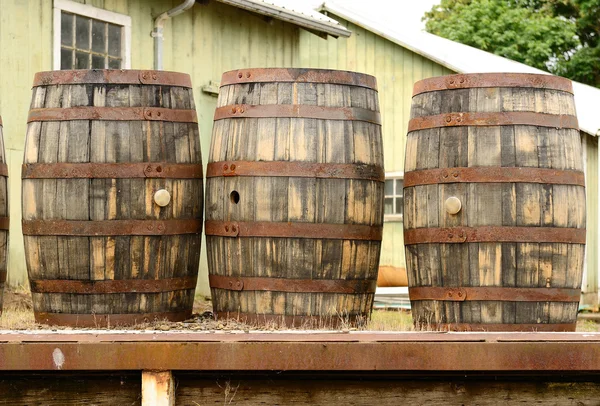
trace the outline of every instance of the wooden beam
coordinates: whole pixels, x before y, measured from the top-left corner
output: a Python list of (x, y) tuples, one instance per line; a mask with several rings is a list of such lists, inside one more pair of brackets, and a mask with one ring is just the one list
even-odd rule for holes
[(170, 371), (142, 371), (142, 406), (175, 406), (175, 401), (174, 384), (172, 372)]
[(0, 371), (46, 371), (50, 370), (73, 371), (157, 371), (172, 370), (205, 371), (363, 371), (410, 371), (505, 372), (532, 371), (558, 374), (600, 373), (600, 333), (469, 333), (359, 332), (339, 333), (323, 332), (273, 333), (153, 332), (104, 332), (91, 330), (71, 333), (13, 332), (0, 332)]
[(583, 405), (596, 404), (600, 396), (600, 385), (595, 377), (588, 381), (543, 380), (538, 376), (523, 377), (517, 380), (513, 379), (474, 377), (437, 377), (418, 380), (407, 378), (392, 379), (383, 377), (375, 380), (349, 377), (342, 379), (329, 379), (323, 375), (321, 379), (293, 376), (279, 376), (274, 373), (265, 376), (250, 376), (222, 375), (215, 377), (177, 374), (178, 390), (178, 404), (193, 405), (197, 403), (208, 404), (234, 404), (239, 406), (287, 404), (302, 405), (365, 405), (392, 406), (400, 404), (422, 404), (458, 406), (475, 404), (490, 406), (500, 404), (504, 406), (514, 406), (528, 404), (544, 405), (571, 404)]
[(0, 373), (0, 405), (41, 405), (54, 406), (77, 405), (109, 405), (113, 406), (128, 405), (139, 405), (141, 387), (140, 372), (110, 373), (69, 373), (62, 372), (40, 373)]

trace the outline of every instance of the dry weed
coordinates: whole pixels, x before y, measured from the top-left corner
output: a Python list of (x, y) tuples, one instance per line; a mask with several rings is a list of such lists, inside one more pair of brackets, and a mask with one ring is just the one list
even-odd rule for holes
[[(212, 307), (210, 301), (205, 297), (197, 296), (194, 305), (194, 318), (185, 322), (171, 322), (164, 320), (159, 320), (126, 327), (127, 329), (168, 331), (169, 330), (194, 330), (205, 331), (209, 330), (238, 331), (270, 331), (294, 329), (299, 330), (339, 330), (346, 331), (353, 330), (376, 331), (415, 331), (410, 311), (400, 309), (384, 310), (379, 309), (373, 311), (370, 320), (362, 319), (352, 322), (347, 314), (336, 312), (332, 309), (329, 316), (316, 317), (312, 320), (305, 320), (300, 326), (288, 325), (283, 317), (279, 320), (266, 319), (260, 321), (260, 315), (255, 323), (246, 323), (237, 315), (232, 313), (230, 318), (215, 320), (212, 316)], [(3, 312), (0, 318), (0, 329), (21, 330), (46, 328), (51, 327), (38, 324), (34, 321), (31, 294), (27, 287), (4, 291), (4, 301)], [(584, 332), (600, 332), (600, 323), (588, 320), (580, 320), (577, 325), (577, 331)], [(418, 326), (418, 330), (425, 331), (433, 330), (429, 322)], [(52, 329), (70, 329), (70, 327), (51, 326)], [(114, 328), (120, 328), (124, 326), (110, 326)]]
[(399, 309), (394, 309), (392, 310), (374, 310), (371, 319), (366, 326), (365, 330), (374, 331), (413, 331), (414, 329), (412, 318), (410, 311)]
[(31, 294), (28, 288), (23, 287), (12, 290), (6, 289), (3, 296), (3, 310), (2, 315), (0, 318), (0, 329), (30, 329), (36, 326), (33, 315), (33, 309), (31, 297)]

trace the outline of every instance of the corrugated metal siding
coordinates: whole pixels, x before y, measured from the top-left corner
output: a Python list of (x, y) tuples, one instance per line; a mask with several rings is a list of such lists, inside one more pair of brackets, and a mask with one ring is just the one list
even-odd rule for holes
[[(295, 66), (353, 70), (375, 75), (379, 83), (387, 172), (402, 171), (405, 142), (413, 84), (420, 79), (454, 73), (449, 70), (349, 22), (340, 22), (354, 33), (349, 39), (324, 40), (292, 25), (275, 20), (270, 20), (215, 2), (204, 5), (197, 4), (192, 11), (177, 17), (165, 25), (164, 69), (192, 74), (203, 149), (208, 152), (216, 98), (200, 91), (210, 81), (218, 82), (223, 71), (244, 67)], [(20, 222), (20, 167), (22, 160), (27, 112), (29, 107), (31, 82), (35, 72), (52, 69), (52, 2), (47, 0), (2, 0), (0, 11), (0, 110), (4, 123), (4, 133), (10, 174), (11, 212), (11, 234), (9, 264), (9, 284), (14, 285), (24, 283), (26, 276)], [(132, 16), (132, 69), (152, 69), (153, 41), (150, 35), (154, 16), (176, 5), (181, 1), (147, 0), (77, 0), (82, 3)], [(597, 195), (598, 191), (597, 178), (597, 139), (587, 136), (588, 210), (588, 241), (586, 291), (597, 292)], [(398, 249), (402, 244), (402, 223), (385, 223), (381, 265), (404, 266), (404, 250)], [(200, 280), (202, 293), (207, 293), (206, 260), (203, 249)]]
[[(354, 34), (348, 39), (325, 40), (301, 30), (300, 37), (300, 64), (304, 67), (324, 68), (356, 71), (376, 76), (378, 83), (381, 110), (386, 172), (403, 172), (405, 143), (410, 113), (413, 86), (415, 82), (430, 77), (451, 74), (455, 72), (356, 25), (331, 15)], [(402, 227), (402, 222), (386, 222), (384, 227), (381, 265), (389, 265), (397, 267), (405, 267)]]
[(385, 161), (386, 172), (403, 171), (405, 141), (410, 113), (413, 86), (415, 82), (430, 77), (455, 73), (450, 70), (354, 24), (332, 16), (353, 33), (350, 38), (334, 40), (330, 39), (326, 40), (304, 31), (300, 32), (300, 63), (302, 67), (326, 68), (356, 71), (373, 75), (377, 77), (383, 125), (384, 148), (386, 152)]
[[(211, 2), (205, 5), (196, 4), (192, 10), (166, 23), (164, 31), (164, 69), (188, 73), (192, 76), (203, 150), (206, 155), (209, 148), (216, 97), (202, 92), (202, 87), (212, 81), (218, 83), (223, 71), (246, 67), (296, 66), (298, 58), (299, 27), (278, 20), (268, 19), (216, 2)], [(27, 115), (31, 96), (31, 84), (35, 72), (52, 69), (53, 6), (50, 0), (2, 0), (0, 12), (0, 113), (3, 117), (10, 176), (11, 210), (11, 235), (8, 279), (11, 285), (22, 284), (27, 280), (20, 223), (21, 194), (20, 167), (22, 162)], [(150, 35), (153, 25), (153, 17), (181, 3), (180, 0), (167, 1), (161, 0), (78, 0), (78, 2), (132, 16), (132, 69), (151, 69), (153, 65), (153, 40)], [(201, 293), (208, 294), (206, 259), (203, 248), (199, 284)]]
[(13, 285), (25, 283), (26, 278), (23, 242), (21, 231), (21, 185), (20, 178), (27, 116), (31, 95), (31, 85), (34, 72), (52, 69), (52, 2), (45, 0), (15, 0), (3, 1), (0, 11), (0, 113), (3, 117), (5, 145), (9, 169), (10, 217), (10, 245), (8, 269), (8, 282)]
[(584, 150), (586, 161), (586, 198), (587, 242), (585, 269), (582, 288), (584, 293), (583, 298), (583, 304), (598, 305), (598, 273), (599, 269), (598, 247), (598, 174), (598, 139), (582, 132), (583, 141), (585, 144)]
[(380, 262), (381, 267), (386, 265), (396, 267), (405, 268), (405, 256), (403, 236), (403, 222), (385, 222), (382, 243)]

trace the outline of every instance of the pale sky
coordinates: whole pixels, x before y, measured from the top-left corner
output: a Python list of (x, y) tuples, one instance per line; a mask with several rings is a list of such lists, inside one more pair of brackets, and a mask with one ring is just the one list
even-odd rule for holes
[[(440, 0), (333, 0), (334, 4), (345, 5), (354, 9), (362, 11), (368, 15), (399, 24), (407, 28), (412, 28), (416, 30), (424, 29), (424, 24), (421, 20), (423, 14), (431, 9), (433, 5), (440, 3)], [(315, 7), (323, 3), (324, 0), (297, 0), (305, 4), (309, 3)]]

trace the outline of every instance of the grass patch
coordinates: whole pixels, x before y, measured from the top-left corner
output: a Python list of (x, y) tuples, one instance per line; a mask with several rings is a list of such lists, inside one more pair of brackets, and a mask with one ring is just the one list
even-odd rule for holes
[[(169, 330), (221, 330), (225, 331), (238, 330), (256, 330), (269, 331), (290, 329), (290, 326), (279, 326), (274, 323), (256, 324), (248, 325), (234, 319), (222, 320), (215, 320), (211, 317), (212, 307), (210, 300), (202, 296), (196, 296), (193, 309), (194, 315), (193, 319), (185, 322), (172, 322), (157, 320), (152, 322), (126, 327), (130, 329)], [(34, 319), (31, 294), (27, 288), (20, 288), (15, 290), (5, 290), (3, 312), (0, 318), (0, 329), (17, 330), (50, 328), (57, 329), (71, 329), (67, 327), (48, 326), (37, 324)], [(415, 331), (410, 311), (401, 309), (377, 309), (372, 312), (371, 319), (358, 329), (346, 323), (341, 315), (337, 329), (342, 330), (389, 331)], [(577, 332), (600, 332), (600, 323), (593, 320), (581, 320), (577, 322)], [(318, 325), (305, 325), (297, 328), (301, 330), (310, 329), (322, 330), (330, 328), (325, 322)]]
[(578, 320), (577, 325), (576, 331), (579, 332), (599, 332), (600, 330), (600, 324), (594, 321), (590, 320)]
[(23, 288), (19, 288), (15, 290), (10, 290), (6, 289), (3, 296), (3, 310), (2, 315), (0, 318), (0, 329), (32, 329), (37, 327), (34, 319), (32, 302), (31, 298), (31, 294), (28, 289)]
[(399, 309), (395, 309), (391, 310), (373, 310), (371, 319), (367, 324), (365, 330), (374, 331), (414, 331), (413, 320), (410, 311)]

